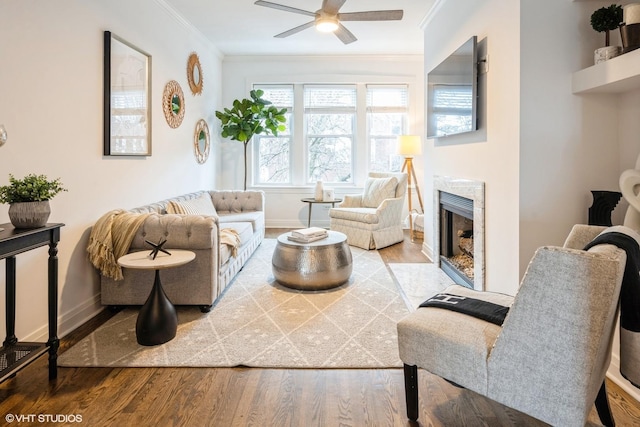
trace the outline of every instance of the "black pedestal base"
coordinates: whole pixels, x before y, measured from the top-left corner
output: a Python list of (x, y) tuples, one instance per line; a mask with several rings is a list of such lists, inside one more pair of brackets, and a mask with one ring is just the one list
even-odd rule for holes
[(177, 329), (177, 316), (175, 308), (164, 292), (160, 281), (159, 270), (156, 270), (154, 284), (151, 292), (147, 300), (140, 310), (136, 324), (136, 333), (138, 344), (146, 346), (152, 346), (166, 343), (175, 337)]

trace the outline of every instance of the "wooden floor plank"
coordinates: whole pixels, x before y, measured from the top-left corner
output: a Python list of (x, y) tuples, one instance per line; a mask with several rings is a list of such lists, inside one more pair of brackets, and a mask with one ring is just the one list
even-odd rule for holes
[[(545, 424), (467, 390), (460, 389), (429, 373), (419, 370), (419, 424), (409, 422), (406, 417), (402, 369), (356, 369), (338, 370), (229, 368), (212, 369), (202, 368), (59, 368), (58, 380), (49, 382), (47, 360), (43, 357), (0, 385), (0, 420), (8, 414), (17, 415), (42, 414), (82, 415), (82, 425), (103, 426), (243, 426), (422, 426), (447, 427), (456, 426), (541, 426)], [(640, 405), (615, 384), (608, 382), (611, 405), (618, 426), (640, 425)], [(419, 242), (410, 242), (408, 237), (405, 242), (379, 251), (386, 262), (426, 262)], [(61, 352), (77, 342), (113, 315), (106, 311), (62, 339)], [(592, 409), (588, 426), (600, 425), (596, 412)], [(269, 236), (277, 236), (283, 230), (270, 230)]]

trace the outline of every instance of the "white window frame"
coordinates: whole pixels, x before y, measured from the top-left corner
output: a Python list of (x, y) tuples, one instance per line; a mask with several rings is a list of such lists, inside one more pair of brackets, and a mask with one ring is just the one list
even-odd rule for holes
[[(358, 105), (358, 88), (356, 84), (303, 84), (303, 93), (305, 88), (342, 89), (351, 89), (355, 90), (355, 107), (310, 107), (304, 106), (304, 147), (303, 145), (305, 159), (304, 166), (304, 171), (305, 181), (302, 185), (311, 185), (317, 181), (310, 177), (309, 158), (309, 140), (316, 137), (321, 138), (336, 138), (345, 137), (351, 139), (351, 178), (347, 181), (324, 181), (332, 185), (353, 185), (355, 182), (355, 176), (356, 166), (355, 162), (357, 151), (358, 119), (357, 115)], [(352, 114), (351, 134), (320, 135), (311, 135), (308, 131), (307, 117), (311, 114)]]
[[(408, 127), (410, 106), (409, 89), (409, 84), (366, 84), (367, 96), (370, 88), (375, 89), (405, 89), (406, 104), (402, 107), (398, 106), (370, 106), (367, 98), (367, 141), (368, 149), (367, 166), (368, 170), (371, 170), (371, 153), (372, 137), (383, 138), (394, 140), (400, 135), (408, 134)], [(377, 114), (375, 113), (403, 114), (401, 130), (399, 135), (392, 134), (373, 134), (371, 128), (371, 114)], [(403, 165), (401, 161), (399, 165)], [(399, 172), (399, 170), (393, 172)]]
[[(248, 78), (247, 83), (247, 90), (264, 85), (294, 85), (294, 112), (291, 125), (292, 129), (292, 136), (290, 150), (292, 170), (290, 176), (292, 180), (291, 184), (276, 183), (272, 184), (255, 182), (256, 172), (258, 151), (253, 143), (249, 147), (252, 165), (249, 169), (249, 175), (248, 180), (250, 188), (270, 190), (281, 189), (289, 189), (294, 192), (314, 187), (316, 183), (310, 184), (306, 178), (308, 177), (304, 125), (304, 85), (356, 85), (356, 118), (355, 137), (352, 149), (353, 182), (330, 184), (337, 189), (342, 188), (346, 191), (359, 191), (363, 186), (368, 174), (370, 159), (370, 143), (368, 131), (367, 108), (367, 84), (394, 85), (406, 85), (409, 98), (415, 81), (412, 77), (407, 78), (396, 76), (377, 76), (373, 77), (357, 76), (329, 78), (325, 81), (319, 80), (314, 76), (280, 76), (275, 83), (268, 79), (258, 77)], [(410, 123), (417, 118), (413, 116), (415, 107), (410, 100), (406, 119)], [(406, 125), (406, 132), (411, 133), (410, 125)]]
[[(270, 135), (255, 135), (251, 144), (250, 156), (251, 160), (251, 174), (250, 181), (253, 187), (271, 187), (288, 186), (293, 185), (294, 181), (292, 166), (294, 165), (294, 158), (292, 150), (294, 145), (295, 121), (292, 123), (287, 123), (290, 132), (287, 136), (280, 133), (277, 137)], [(289, 181), (285, 182), (271, 183), (258, 181), (260, 176), (260, 163), (259, 159), (260, 153), (260, 143), (263, 138), (265, 139), (278, 138), (282, 139), (287, 138), (289, 141)], [(293, 106), (287, 106), (287, 112), (294, 118), (295, 104), (295, 89), (293, 84), (257, 84), (253, 85), (253, 89), (260, 89), (268, 86), (274, 88), (290, 88), (293, 90), (294, 102)], [(285, 107), (274, 104), (278, 108), (283, 108)]]

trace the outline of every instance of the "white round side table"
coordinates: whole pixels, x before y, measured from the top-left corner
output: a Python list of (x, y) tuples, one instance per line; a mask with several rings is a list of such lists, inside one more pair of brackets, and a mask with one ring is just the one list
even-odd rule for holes
[(136, 336), (139, 344), (147, 346), (159, 345), (167, 342), (175, 337), (177, 329), (177, 316), (175, 308), (164, 292), (160, 279), (160, 270), (179, 266), (189, 263), (195, 258), (195, 253), (187, 250), (169, 249), (170, 255), (159, 252), (154, 260), (150, 255), (150, 251), (142, 251), (128, 254), (118, 258), (118, 264), (125, 268), (155, 270), (155, 278), (153, 287), (148, 298), (140, 310), (136, 323)]

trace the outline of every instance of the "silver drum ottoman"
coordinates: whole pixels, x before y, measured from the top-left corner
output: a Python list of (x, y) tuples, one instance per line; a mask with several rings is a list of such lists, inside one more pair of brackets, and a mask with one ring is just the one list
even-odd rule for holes
[(299, 243), (288, 240), (289, 233), (281, 234), (277, 240), (277, 244), (272, 257), (272, 268), (275, 279), (282, 285), (290, 288), (315, 291), (337, 287), (348, 281), (352, 272), (352, 255), (344, 233), (333, 231), (328, 231), (328, 238), (308, 243)]

